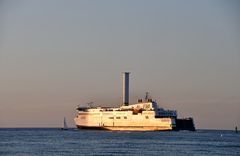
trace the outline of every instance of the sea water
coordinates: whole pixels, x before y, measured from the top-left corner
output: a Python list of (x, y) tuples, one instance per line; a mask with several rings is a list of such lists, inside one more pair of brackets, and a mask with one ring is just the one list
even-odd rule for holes
[(157, 155), (197, 155), (209, 155), (213, 156), (226, 155), (226, 156), (231, 155), (240, 156), (240, 133), (236, 133), (233, 131), (205, 130), (198, 130), (194, 132), (186, 131), (168, 131), (162, 132), (158, 131), (150, 132), (134, 132), (108, 131), (86, 130), (68, 129), (70, 130), (50, 129), (45, 128), (43, 129), (36, 128), (28, 129), (22, 128), (10, 129), (2, 128), (0, 131), (0, 155), (7, 156), (66, 156), (89, 155)]

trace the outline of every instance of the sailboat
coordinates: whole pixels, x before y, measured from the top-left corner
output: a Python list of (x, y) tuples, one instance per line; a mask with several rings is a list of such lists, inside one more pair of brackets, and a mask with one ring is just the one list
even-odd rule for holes
[(66, 122), (66, 118), (64, 116), (63, 124), (63, 128), (62, 126), (61, 130), (68, 130), (68, 127)]

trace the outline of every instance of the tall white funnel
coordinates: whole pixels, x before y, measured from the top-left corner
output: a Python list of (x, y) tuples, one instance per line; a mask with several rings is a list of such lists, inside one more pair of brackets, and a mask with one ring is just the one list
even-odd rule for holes
[(123, 75), (123, 104), (124, 106), (128, 106), (129, 102), (129, 74), (131, 73), (127, 72), (124, 72)]

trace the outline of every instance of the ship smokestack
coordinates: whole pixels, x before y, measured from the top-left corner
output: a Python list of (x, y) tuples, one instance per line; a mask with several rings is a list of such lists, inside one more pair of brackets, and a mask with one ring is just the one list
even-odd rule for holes
[(124, 72), (123, 75), (123, 104), (124, 106), (128, 106), (129, 104), (129, 76), (130, 72)]

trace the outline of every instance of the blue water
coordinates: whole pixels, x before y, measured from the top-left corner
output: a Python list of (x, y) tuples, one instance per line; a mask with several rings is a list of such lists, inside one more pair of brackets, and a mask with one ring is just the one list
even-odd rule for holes
[(195, 132), (182, 131), (176, 132), (121, 132), (82, 130), (71, 129), (67, 131), (63, 131), (56, 129), (0, 129), (0, 155), (13, 156), (23, 156), (27, 155), (36, 156), (64, 156), (87, 155), (162, 155), (217, 155), (215, 156), (224, 155), (233, 155), (240, 156), (240, 133), (237, 134), (232, 131), (199, 130)]

